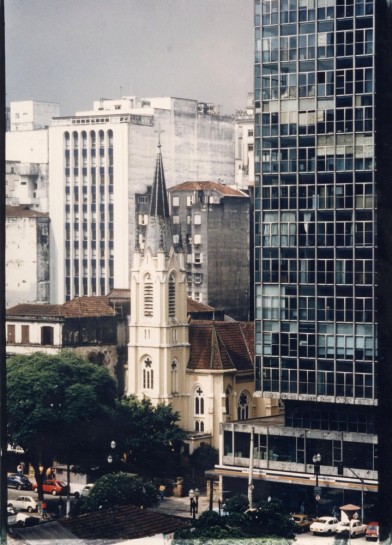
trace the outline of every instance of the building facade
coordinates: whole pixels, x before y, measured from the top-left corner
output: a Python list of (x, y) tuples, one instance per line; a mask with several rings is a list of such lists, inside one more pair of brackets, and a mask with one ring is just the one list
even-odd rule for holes
[(235, 187), (239, 189), (247, 190), (249, 186), (254, 186), (254, 93), (249, 93), (245, 110), (236, 111), (235, 116)]
[(49, 239), (50, 221), (48, 215), (31, 209), (27, 206), (6, 206), (5, 217), (6, 241), (5, 257), (6, 265), (5, 271), (6, 291), (6, 308), (21, 303), (48, 303), (50, 296), (50, 277), (49, 268), (50, 256)]
[(49, 197), (53, 244), (52, 276), (53, 280), (52, 302), (61, 302), (78, 295), (101, 295), (114, 288), (129, 285), (130, 257), (136, 245), (137, 225), (135, 194), (144, 193), (154, 175), (150, 160), (159, 130), (167, 151), (166, 166), (169, 186), (185, 179), (207, 179), (220, 177), (229, 183), (234, 182), (234, 160), (233, 155), (234, 123), (232, 118), (218, 115), (213, 110), (200, 108), (198, 101), (172, 98), (155, 98), (138, 100), (134, 97), (126, 97), (120, 100), (103, 100), (94, 102), (94, 111), (80, 112), (73, 116), (55, 119), (49, 133), (50, 192)]
[[(255, 456), (259, 491), (290, 482), (298, 482), (296, 501), (302, 499), (313, 514), (318, 506), (323, 512), (344, 499), (363, 506), (367, 518), (376, 502), (380, 464), (378, 402), (390, 411), (386, 395), (379, 399), (378, 386), (390, 387), (390, 322), (386, 309), (390, 300), (386, 278), (390, 270), (390, 221), (383, 209), (388, 206), (390, 216), (390, 153), (386, 152), (391, 115), (390, 96), (390, 7), (388, 2), (329, 0), (295, 0), (291, 1), (255, 0), (255, 327), (256, 389), (261, 397), (279, 399), (285, 406), (284, 422), (258, 422), (246, 428), (223, 426), (222, 465), (246, 467), (251, 454)], [(391, 440), (388, 432), (381, 436), (385, 446)], [(255, 436), (254, 452), (250, 452), (252, 432)], [(377, 517), (385, 519), (379, 503)], [(280, 493), (290, 496), (288, 485)], [(317, 479), (321, 488), (313, 488)]]
[(185, 182), (169, 189), (174, 244), (181, 244), (185, 253), (188, 296), (197, 301), (203, 302), (213, 307), (223, 309), (226, 314), (237, 320), (249, 320), (248, 312), (249, 294), (249, 258), (250, 250), (249, 243), (250, 207), (249, 198), (245, 192), (214, 182)]

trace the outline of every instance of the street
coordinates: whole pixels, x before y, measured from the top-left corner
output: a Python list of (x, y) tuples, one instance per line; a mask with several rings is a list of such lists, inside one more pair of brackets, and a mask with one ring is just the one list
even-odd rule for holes
[[(59, 514), (59, 496), (54, 496), (50, 494), (44, 494), (44, 497), (47, 504), (47, 508), (48, 514), (57, 517)], [(23, 490), (19, 490), (8, 488), (8, 502), (12, 502), (12, 500), (17, 498), (20, 496), (28, 496), (34, 498), (38, 503), (38, 495), (36, 492)], [(63, 504), (63, 515), (65, 512), (66, 496), (62, 496)], [(75, 501), (75, 500), (71, 495), (71, 503)]]
[(361, 545), (371, 542), (367, 542), (364, 536), (359, 537), (350, 539), (348, 537), (328, 536), (315, 536), (310, 532), (308, 532), (303, 534), (299, 534), (296, 536), (295, 545), (357, 545)]

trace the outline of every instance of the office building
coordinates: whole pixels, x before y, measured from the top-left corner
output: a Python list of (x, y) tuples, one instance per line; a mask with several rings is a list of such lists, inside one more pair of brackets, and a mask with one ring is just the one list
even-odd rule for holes
[[(279, 399), (285, 406), (285, 422), (269, 421), (223, 427), (224, 448), (221, 462), (228, 470), (249, 465), (250, 439), (254, 432), (255, 493), (295, 498), (292, 509), (298, 509), (302, 499), (311, 513), (349, 502), (360, 506), (367, 519), (373, 513), (387, 528), (392, 518), (384, 512), (391, 504), (390, 463), (384, 463), (390, 453), (391, 432), (378, 416), (390, 417), (390, 339), (391, 203), (390, 186), (391, 164), (390, 138), (391, 118), (391, 8), (387, 1), (311, 0), (255, 0), (255, 325), (256, 389), (262, 397)], [(378, 486), (382, 500), (374, 510)]]
[(234, 160), (232, 152), (234, 143), (234, 122), (232, 117), (218, 115), (215, 108), (206, 107), (194, 100), (165, 97), (138, 100), (134, 97), (126, 97), (119, 100), (100, 100), (95, 102), (93, 110), (55, 119), (49, 131), (49, 162), (50, 168), (49, 211), (52, 222), (52, 302), (62, 302), (79, 295), (102, 295), (114, 288), (128, 286), (130, 279), (131, 256), (137, 241), (137, 217), (134, 194), (143, 194), (153, 178), (153, 168), (150, 161), (159, 133), (166, 149), (166, 173), (169, 187), (186, 179), (221, 179), (230, 184), (234, 182)]
[(213, 307), (222, 309), (228, 315), (237, 320), (249, 320), (248, 310), (249, 304), (249, 253), (250, 199), (245, 192), (214, 182), (205, 181), (197, 182), (190, 181), (174, 186), (169, 190), (173, 235), (175, 244), (182, 244), (186, 256), (187, 286), (188, 296), (197, 301), (203, 302)]

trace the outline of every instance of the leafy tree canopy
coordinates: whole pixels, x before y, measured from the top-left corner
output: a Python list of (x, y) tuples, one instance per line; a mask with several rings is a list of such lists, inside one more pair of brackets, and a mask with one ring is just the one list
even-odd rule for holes
[(255, 544), (264, 545), (287, 545), (294, 535), (294, 524), (289, 514), (285, 512), (282, 504), (279, 500), (265, 501), (261, 502), (257, 508), (250, 510), (245, 510), (248, 502), (247, 497), (243, 495), (234, 496), (225, 503), (229, 514), (221, 517), (216, 512), (206, 511), (196, 520), (193, 528), (182, 529), (175, 533), (174, 545), (180, 545), (201, 544), (208, 545), (224, 543), (232, 543), (236, 545), (251, 545)]
[(141, 478), (122, 472), (107, 474), (97, 480), (89, 495), (84, 500), (84, 507), (88, 510), (97, 510), (100, 508), (104, 508), (130, 504), (138, 506), (151, 507), (158, 505), (157, 489), (150, 483), (144, 483)]
[(193, 467), (198, 471), (203, 472), (213, 467), (218, 463), (219, 457), (219, 453), (217, 449), (208, 444), (203, 444), (194, 450), (190, 457), (190, 462)]
[(54, 457), (61, 461), (72, 461), (72, 457), (96, 451), (99, 446), (108, 443), (103, 430), (109, 429), (115, 407), (116, 395), (116, 385), (106, 369), (85, 361), (70, 351), (65, 351), (57, 355), (50, 355), (42, 353), (12, 357), (7, 362), (7, 383), (8, 433), (10, 443), (21, 446), (35, 467), (39, 464), (50, 465)]
[(116, 421), (117, 433), (119, 440), (119, 447), (126, 453), (128, 465), (134, 472), (145, 475), (166, 476), (171, 473), (178, 472), (179, 459), (181, 448), (187, 433), (180, 429), (177, 423), (180, 417), (178, 412), (173, 411), (172, 405), (159, 404), (155, 406), (147, 399), (139, 400), (133, 396), (122, 399), (118, 404)]

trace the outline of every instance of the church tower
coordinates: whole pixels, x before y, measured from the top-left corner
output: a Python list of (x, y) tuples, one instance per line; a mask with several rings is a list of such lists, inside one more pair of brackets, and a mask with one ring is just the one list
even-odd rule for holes
[(128, 350), (128, 374), (127, 395), (135, 395), (140, 398), (147, 397), (155, 404), (161, 402), (172, 403), (175, 410), (183, 414), (186, 401), (186, 369), (189, 357), (189, 349), (187, 313), (187, 284), (183, 252), (174, 249), (167, 193), (166, 189), (160, 142), (159, 141), (154, 180), (151, 195), (150, 210), (144, 247), (135, 250), (131, 272), (131, 308), (130, 331)]

